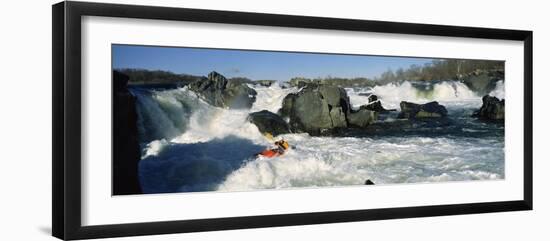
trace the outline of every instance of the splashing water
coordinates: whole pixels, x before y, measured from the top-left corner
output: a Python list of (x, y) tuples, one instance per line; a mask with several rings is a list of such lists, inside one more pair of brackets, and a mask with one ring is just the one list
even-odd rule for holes
[(355, 89), (353, 88), (345, 88), (348, 93), (352, 106), (357, 109), (358, 107), (369, 103), (368, 98), (371, 94), (377, 95), (383, 105), (389, 109), (399, 109), (399, 105), (401, 101), (405, 101), (417, 103), (425, 103), (433, 101), (437, 101), (445, 105), (458, 106), (468, 108), (478, 107), (481, 102), (481, 98), (474, 92), (469, 89), (465, 84), (454, 81), (442, 81), (434, 84), (428, 83), (405, 81), (401, 83), (390, 83), (385, 85)]
[(505, 99), (505, 86), (504, 81), (501, 80), (497, 82), (496, 85), (495, 89), (490, 92), (489, 95), (496, 97), (500, 99)]

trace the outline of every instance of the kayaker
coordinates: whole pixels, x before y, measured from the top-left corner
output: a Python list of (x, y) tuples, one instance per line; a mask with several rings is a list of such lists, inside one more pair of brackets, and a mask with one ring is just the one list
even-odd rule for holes
[(264, 150), (264, 151), (258, 154), (259, 155), (267, 157), (274, 157), (282, 155), (287, 151), (290, 147), (289, 143), (283, 139), (279, 141), (277, 141), (274, 143), (277, 147), (278, 148)]
[(284, 153), (289, 147), (289, 143), (283, 139), (281, 140), (276, 142), (273, 144), (277, 145), (278, 148), (277, 149), (280, 155), (284, 154)]

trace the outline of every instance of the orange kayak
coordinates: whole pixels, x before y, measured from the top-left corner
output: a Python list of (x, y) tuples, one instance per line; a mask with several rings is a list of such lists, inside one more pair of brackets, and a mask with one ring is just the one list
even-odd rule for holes
[(280, 153), (276, 150), (278, 149), (268, 149), (266, 150), (265, 150), (258, 154), (258, 155), (268, 157), (270, 158), (275, 157), (280, 155)]

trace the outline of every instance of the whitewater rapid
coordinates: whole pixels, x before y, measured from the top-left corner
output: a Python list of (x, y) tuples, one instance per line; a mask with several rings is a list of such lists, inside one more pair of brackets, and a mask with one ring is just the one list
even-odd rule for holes
[[(166, 90), (132, 90), (138, 101), (138, 122), (143, 151), (140, 166), (140, 179), (144, 192), (149, 193), (200, 191), (237, 191), (261, 189), (361, 185), (369, 178), (377, 184), (504, 179), (504, 127), (480, 122), (468, 116), (481, 105), (481, 98), (460, 82), (440, 82), (424, 90), (408, 82), (400, 83), (361, 89), (346, 89), (352, 105), (358, 107), (368, 103), (368, 95), (376, 93), (385, 108), (399, 108), (399, 102), (403, 100), (420, 103), (436, 100), (448, 107), (451, 117), (458, 120), (457, 126), (444, 135), (417, 135), (362, 137), (313, 137), (306, 134), (288, 134), (281, 136), (294, 148), (284, 155), (276, 158), (253, 158), (254, 154), (272, 145), (270, 140), (261, 135), (256, 126), (246, 120), (248, 113), (263, 110), (277, 113), (286, 94), (300, 91), (295, 88), (284, 89), (276, 85), (265, 87), (253, 86), (258, 94), (255, 102), (250, 110), (231, 110), (210, 106), (191, 91), (185, 88)], [(498, 84), (495, 93), (504, 93), (504, 84)]]
[[(361, 105), (368, 104), (368, 96), (372, 94), (376, 95), (388, 109), (399, 109), (399, 102), (404, 101), (419, 103), (424, 103), (432, 101), (437, 101), (445, 105), (456, 106), (471, 108), (479, 107), (482, 102), (480, 96), (468, 88), (464, 83), (453, 81), (445, 81), (433, 84), (426, 84), (419, 82), (415, 83), (413, 82), (406, 81), (399, 83), (391, 83), (379, 86), (356, 89), (346, 87), (352, 106), (356, 108)], [(504, 86), (500, 80), (495, 91), (501, 88), (503, 93)]]

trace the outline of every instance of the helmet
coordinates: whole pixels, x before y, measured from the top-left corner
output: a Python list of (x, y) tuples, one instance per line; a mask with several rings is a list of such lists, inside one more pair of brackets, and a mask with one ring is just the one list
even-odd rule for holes
[(289, 143), (284, 140), (280, 140), (280, 141), (275, 142), (275, 144), (284, 148), (285, 150), (289, 148)]
[(282, 145), (285, 150), (289, 148), (289, 143), (283, 140), (282, 143)]

